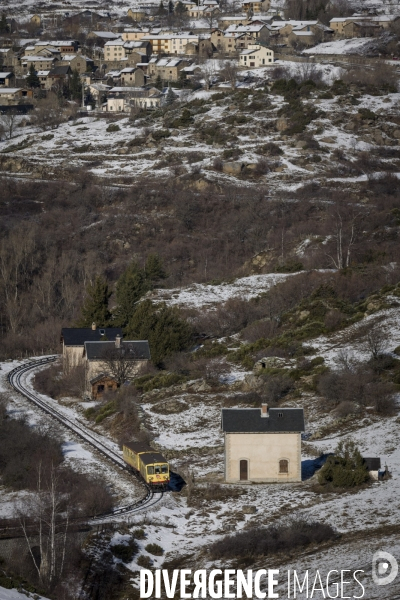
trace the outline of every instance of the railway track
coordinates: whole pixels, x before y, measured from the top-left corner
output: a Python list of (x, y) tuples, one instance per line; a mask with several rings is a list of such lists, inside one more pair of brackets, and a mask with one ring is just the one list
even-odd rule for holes
[(120, 469), (127, 471), (139, 481), (146, 491), (145, 495), (137, 501), (128, 505), (119, 507), (109, 512), (80, 519), (91, 524), (107, 523), (120, 520), (122, 516), (134, 514), (148, 509), (159, 503), (163, 496), (163, 492), (157, 492), (151, 489), (145, 482), (140, 479), (139, 475), (124, 462), (122, 457), (99, 436), (74, 419), (67, 416), (33, 391), (29, 386), (26, 380), (28, 374), (56, 360), (59, 356), (53, 355), (38, 359), (30, 360), (9, 372), (8, 379), (10, 386), (49, 416), (71, 431), (80, 439), (100, 453)]

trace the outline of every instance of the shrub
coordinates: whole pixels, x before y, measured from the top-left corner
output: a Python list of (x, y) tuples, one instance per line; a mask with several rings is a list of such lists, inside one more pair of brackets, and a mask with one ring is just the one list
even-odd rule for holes
[(158, 141), (162, 139), (165, 139), (171, 136), (171, 133), (169, 129), (165, 129), (163, 130), (158, 130), (152, 131), (152, 136), (154, 140)]
[(294, 387), (294, 383), (292, 378), (288, 376), (283, 374), (279, 374), (279, 375), (268, 377), (264, 388), (264, 393), (266, 398), (269, 402), (276, 403), (282, 398), (292, 391)]
[(240, 532), (234, 535), (226, 537), (212, 545), (210, 551), (213, 559), (224, 559), (245, 557), (252, 558), (274, 554), (285, 551), (292, 551), (292, 549), (305, 547), (312, 543), (321, 543), (335, 537), (335, 531), (330, 525), (314, 521), (308, 522), (304, 520), (294, 520), (286, 524), (266, 527), (260, 527)]
[(216, 157), (213, 162), (213, 167), (216, 171), (221, 172), (222, 172), (223, 166), (223, 162), (220, 157)]
[(135, 539), (139, 539), (140, 540), (145, 539), (146, 535), (145, 530), (141, 528), (133, 531), (133, 535)]
[(107, 132), (115, 132), (120, 131), (120, 128), (118, 124), (110, 124), (106, 129)]
[(325, 464), (319, 472), (318, 477), (319, 483), (323, 485), (329, 484), (333, 487), (342, 488), (349, 488), (362, 485), (369, 480), (369, 473), (359, 450), (355, 443), (350, 440), (345, 441), (341, 441), (338, 445), (333, 456), (329, 456)]
[(77, 153), (85, 153), (90, 151), (91, 149), (91, 144), (89, 143), (81, 146), (77, 146), (73, 148), (72, 147), (72, 152)]
[(152, 544), (148, 544), (145, 546), (145, 550), (151, 554), (155, 555), (156, 556), (162, 556), (162, 555), (164, 551), (162, 547), (155, 543), (150, 543)]
[(132, 537), (126, 544), (116, 544), (111, 546), (110, 549), (112, 553), (116, 558), (121, 560), (126, 563), (131, 562), (134, 556), (138, 551), (138, 546)]
[(378, 117), (377, 116), (374, 112), (367, 108), (361, 108), (357, 111), (360, 115), (361, 119), (366, 120), (374, 120)]
[(176, 373), (161, 372), (161, 373), (154, 376), (144, 376), (139, 378), (135, 380), (135, 386), (140, 390), (144, 392), (151, 391), (155, 389), (166, 388), (177, 384), (182, 383), (188, 379), (184, 376)]
[(273, 156), (279, 156), (283, 154), (283, 150), (276, 144), (272, 142), (268, 142), (270, 143), (265, 144), (260, 148), (258, 149), (258, 153), (265, 154)]
[(271, 169), (269, 164), (267, 160), (263, 158), (261, 158), (257, 161), (256, 166), (255, 173), (258, 175), (263, 175), (269, 173)]
[(150, 568), (152, 564), (152, 560), (148, 556), (144, 555), (142, 555), (137, 559), (137, 563), (140, 567), (145, 568)]
[(302, 271), (304, 268), (303, 264), (299, 261), (295, 260), (289, 260), (287, 261), (279, 264), (275, 269), (276, 272), (281, 273), (292, 273)]

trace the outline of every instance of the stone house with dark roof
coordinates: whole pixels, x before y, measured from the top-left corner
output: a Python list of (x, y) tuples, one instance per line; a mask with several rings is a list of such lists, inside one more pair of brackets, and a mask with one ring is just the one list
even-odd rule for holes
[(301, 434), (304, 430), (304, 414), (302, 408), (269, 408), (267, 404), (262, 404), (261, 408), (229, 409), (222, 409), (221, 426), (225, 440), (225, 482), (247, 482), (268, 483), (277, 482), (301, 482)]
[(63, 328), (61, 332), (61, 342), (63, 346), (63, 363), (64, 371), (68, 372), (73, 368), (84, 364), (85, 360), (85, 342), (89, 341), (96, 342), (115, 340), (117, 336), (122, 336), (122, 329), (114, 327), (97, 328), (94, 322), (91, 328)]
[(84, 361), (87, 393), (94, 394), (93, 385), (97, 383), (98, 376), (108, 377), (110, 381), (107, 385), (112, 385), (111, 381), (113, 378), (109, 372), (110, 368), (110, 362), (118, 363), (118, 361), (132, 361), (134, 364), (133, 369), (129, 370), (128, 378), (136, 376), (151, 358), (149, 344), (147, 340), (122, 340), (121, 336), (117, 335), (113, 341), (85, 341), (84, 346)]

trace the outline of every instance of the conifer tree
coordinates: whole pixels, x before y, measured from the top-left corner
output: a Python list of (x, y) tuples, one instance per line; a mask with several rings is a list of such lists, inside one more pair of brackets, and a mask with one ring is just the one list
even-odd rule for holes
[(166, 10), (163, 3), (163, 0), (161, 0), (158, 9), (157, 14), (160, 15), (164, 15), (166, 12)]
[(29, 70), (29, 72), (26, 78), (26, 82), (29, 87), (32, 88), (36, 88), (40, 87), (40, 80), (37, 74), (33, 64), (31, 64)]
[(152, 360), (154, 364), (160, 366), (165, 358), (175, 352), (178, 352), (188, 347), (192, 338), (192, 329), (188, 322), (180, 316), (179, 311), (176, 307), (161, 306), (154, 306), (150, 300), (145, 300), (139, 304), (127, 327), (127, 335), (132, 339), (137, 339), (148, 340), (150, 348)]
[(149, 288), (152, 288), (158, 281), (167, 277), (163, 264), (161, 257), (156, 253), (151, 253), (147, 258), (145, 265), (145, 276), (147, 283), (148, 281)]
[(168, 91), (165, 100), (165, 104), (168, 106), (174, 103), (175, 99), (176, 101), (177, 96), (173, 91), (170, 85), (168, 88)]
[(168, 5), (168, 12), (169, 14), (173, 14), (174, 10), (174, 5), (173, 0), (169, 0)]
[(158, 75), (156, 79), (155, 86), (157, 89), (161, 90), (163, 86), (162, 80), (160, 75)]
[(5, 12), (2, 12), (2, 14), (0, 20), (0, 33), (6, 33), (8, 30), (7, 20)]
[(75, 100), (80, 100), (82, 95), (82, 84), (78, 70), (74, 70), (71, 77), (70, 82), (70, 90), (71, 98)]
[(329, 456), (325, 464), (319, 472), (318, 479), (321, 484), (330, 484), (334, 487), (341, 487), (346, 488), (361, 485), (369, 480), (369, 474), (366, 465), (358, 448), (352, 440), (346, 440), (339, 443), (333, 455)]
[(81, 310), (81, 316), (77, 323), (77, 327), (90, 327), (94, 321), (97, 327), (104, 327), (108, 325), (111, 316), (108, 307), (108, 303), (111, 293), (109, 290), (108, 284), (104, 277), (98, 276), (93, 283), (88, 285), (86, 292), (86, 298), (83, 306)]
[(135, 311), (137, 302), (147, 290), (144, 272), (139, 266), (136, 261), (133, 261), (122, 274), (118, 280), (116, 286), (116, 290), (117, 308), (115, 312), (115, 318), (117, 326), (125, 327)]

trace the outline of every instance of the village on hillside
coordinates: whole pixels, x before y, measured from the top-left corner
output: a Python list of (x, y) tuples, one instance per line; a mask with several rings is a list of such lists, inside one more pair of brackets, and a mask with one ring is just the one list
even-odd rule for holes
[(75, 101), (83, 111), (93, 111), (107, 115), (125, 114), (138, 109), (154, 110), (172, 101), (181, 91), (231, 85), (258, 75), (261, 68), (269, 68), (259, 74), (267, 79), (276, 62), (314, 60), (346, 61), (349, 57), (365, 56), (372, 59), (397, 60), (400, 11), (382, 12), (367, 4), (361, 12), (354, 12), (348, 3), (332, 4), (331, 14), (320, 15), (298, 10), (300, 18), (291, 18), (294, 13), (285, 7), (274, 7), (269, 0), (244, 0), (240, 2), (179, 0), (165, 3), (161, 0), (160, 4), (148, 2), (124, 9), (67, 11), (58, 7), (52, 9), (43, 3), (40, 12), (32, 14), (32, 7), (26, 7), (22, 15), (3, 12), (0, 28), (0, 105), (2, 114), (12, 111), (22, 114), (30, 112), (49, 94)]

